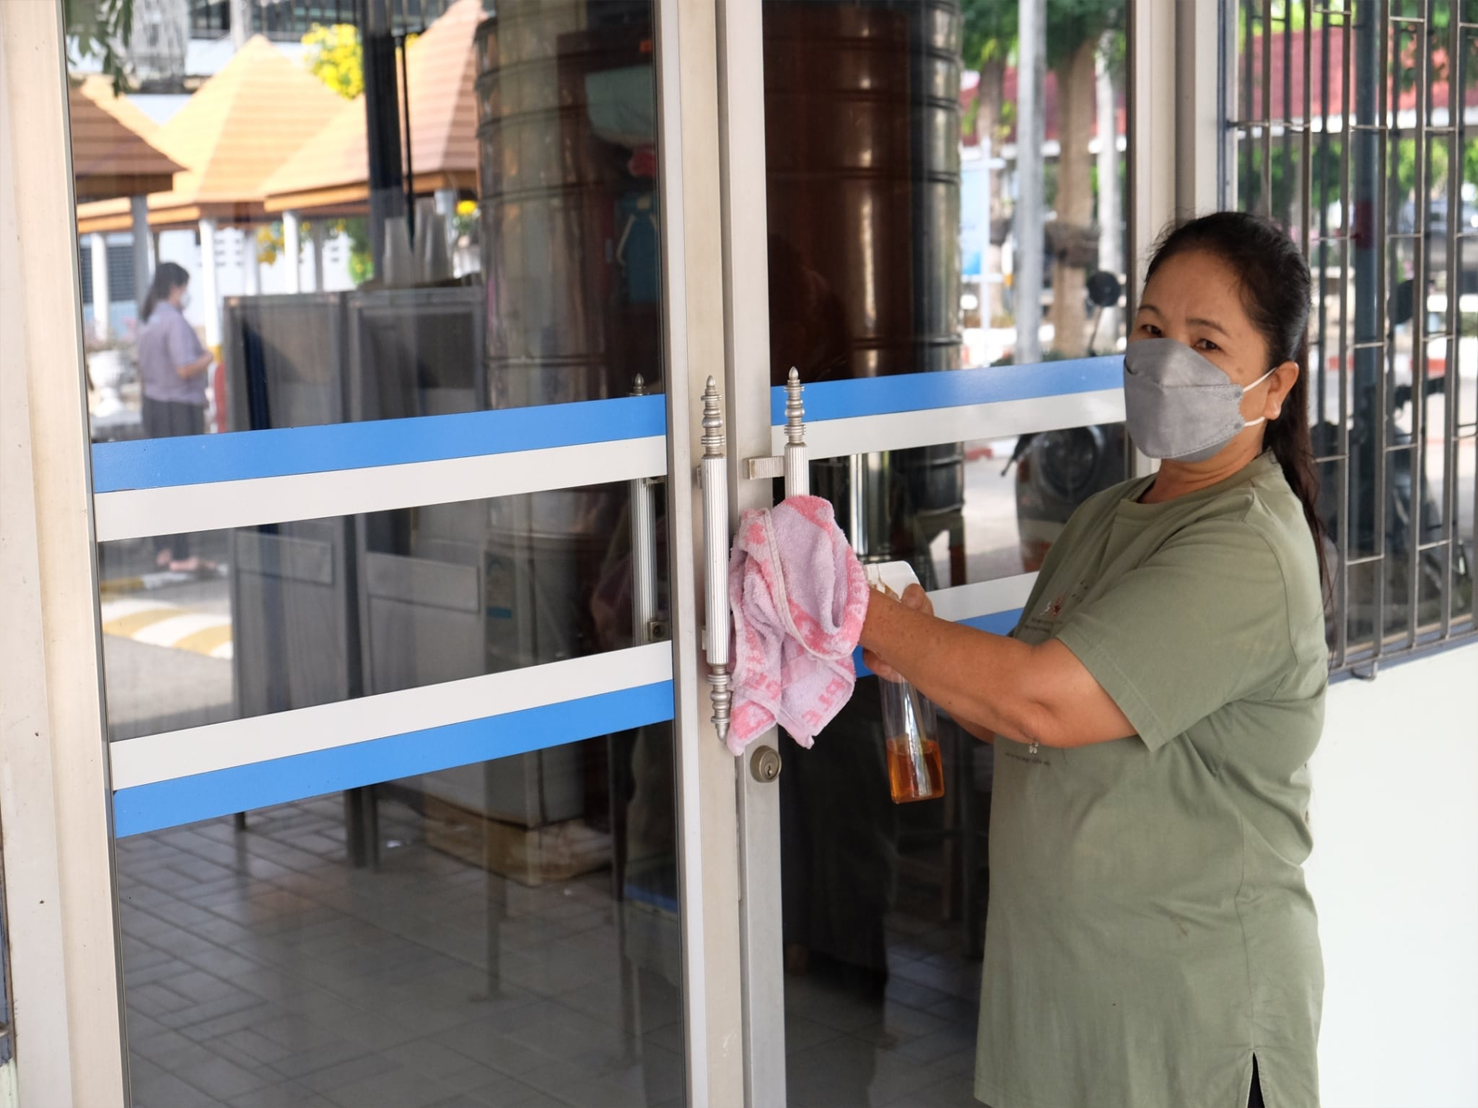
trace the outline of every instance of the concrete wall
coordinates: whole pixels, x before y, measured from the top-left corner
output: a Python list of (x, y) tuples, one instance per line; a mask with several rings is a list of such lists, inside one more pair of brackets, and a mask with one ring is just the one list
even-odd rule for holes
[(1384, 669), (1375, 682), (1344, 681), (1330, 688), (1325, 732), (1313, 763), (1314, 795), (1311, 816), (1316, 845), (1306, 870), (1319, 912), (1327, 979), (1320, 1050), (1322, 1100), (1330, 1108), (1415, 1108), (1478, 1105), (1478, 645)]

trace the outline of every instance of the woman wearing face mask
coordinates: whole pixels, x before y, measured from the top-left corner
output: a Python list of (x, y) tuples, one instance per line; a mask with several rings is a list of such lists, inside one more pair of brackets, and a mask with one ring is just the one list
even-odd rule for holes
[[(143, 323), (138, 339), (138, 358), (143, 394), (142, 419), (146, 436), (152, 438), (204, 434), (207, 372), (213, 360), (182, 313), (188, 302), (188, 272), (176, 263), (166, 262), (159, 264), (143, 304), (141, 316)], [(200, 559), (190, 555), (187, 535), (174, 535), (155, 538), (156, 564), (191, 573), (201, 567)]]
[(976, 1071), (976, 1094), (991, 1106), (1197, 1106), (1318, 1104), (1316, 1042), (1322, 1001), (1322, 963), (1314, 908), (1301, 869), (1310, 849), (1308, 760), (1320, 736), (1327, 670), (1316, 488), (1306, 406), (1310, 273), (1296, 246), (1278, 227), (1245, 214), (1221, 213), (1186, 223), (1161, 240), (1151, 264), (1124, 363), (1127, 427), (1138, 449), (1162, 460), (1158, 473), (1103, 491), (1081, 505), (1051, 549), (1018, 626), (1008, 639), (935, 619), (923, 591), (912, 588), (901, 602), (874, 595), (861, 639), (875, 671), (905, 677), (996, 750), (990, 845), (991, 882)]

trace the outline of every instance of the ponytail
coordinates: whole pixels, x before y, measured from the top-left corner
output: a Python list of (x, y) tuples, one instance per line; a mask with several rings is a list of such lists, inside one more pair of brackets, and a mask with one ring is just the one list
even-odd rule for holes
[(1324, 542), (1325, 529), (1318, 512), (1319, 483), (1308, 417), (1309, 367), (1309, 342), (1306, 332), (1299, 342), (1294, 358), (1299, 370), (1298, 378), (1286, 398), (1280, 416), (1267, 423), (1263, 445), (1274, 454), (1290, 487), (1301, 503), (1305, 519), (1314, 538), (1321, 582), (1327, 592), (1330, 586), (1330, 574)]
[(159, 302), (166, 300), (174, 289), (187, 284), (189, 280), (189, 273), (181, 266), (172, 262), (163, 262), (157, 268), (142, 305), (140, 316), (141, 322), (148, 322)]

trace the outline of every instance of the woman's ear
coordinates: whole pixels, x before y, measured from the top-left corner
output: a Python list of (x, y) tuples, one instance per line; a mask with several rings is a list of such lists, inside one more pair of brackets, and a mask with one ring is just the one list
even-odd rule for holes
[(1297, 381), (1300, 371), (1296, 362), (1289, 360), (1278, 365), (1269, 380), (1270, 386), (1266, 398), (1263, 416), (1270, 421), (1275, 420), (1280, 416), (1284, 403)]

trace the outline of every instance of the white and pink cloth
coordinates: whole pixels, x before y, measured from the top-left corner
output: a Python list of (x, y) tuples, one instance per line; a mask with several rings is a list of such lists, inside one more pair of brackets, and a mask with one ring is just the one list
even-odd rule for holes
[(734, 696), (727, 744), (739, 756), (749, 743), (777, 723), (806, 748), (851, 697), (856, 681), (852, 655), (858, 644), (870, 595), (865, 573), (836, 522), (831, 503), (815, 496), (790, 497), (772, 509), (745, 511), (732, 548), (728, 583), (734, 633), (732, 657)]

